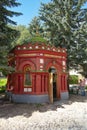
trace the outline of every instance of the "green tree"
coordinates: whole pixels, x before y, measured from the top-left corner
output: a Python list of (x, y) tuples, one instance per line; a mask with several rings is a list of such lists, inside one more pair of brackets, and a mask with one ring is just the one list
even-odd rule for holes
[(44, 37), (44, 28), (41, 23), (40, 19), (38, 17), (34, 17), (29, 25), (29, 27), (28, 28), (31, 35), (30, 42), (35, 43), (33, 42), (38, 42), (42, 43), (42, 42), (46, 43), (47, 42), (45, 38)]
[[(11, 37), (14, 36), (15, 32), (15, 30), (14, 30), (7, 25), (10, 24), (16, 25), (16, 21), (15, 23), (12, 19), (11, 21), (11, 17), (16, 16), (18, 16), (22, 14), (20, 13), (9, 10), (11, 7), (15, 7), (16, 5), (16, 7), (20, 5), (21, 4), (15, 1), (17, 0), (11, 0), (5, 1), (7, 0), (1, 0), (0, 3), (0, 45), (3, 44), (1, 45), (6, 44), (7, 46), (7, 41), (8, 43), (9, 39), (13, 38)], [(9, 33), (10, 31), (10, 35)]]
[(69, 78), (69, 84), (78, 84), (78, 76), (76, 75), (70, 75)]
[(16, 38), (15, 39), (12, 43), (12, 46), (15, 46), (19, 44), (28, 43), (30, 41), (31, 35), (27, 27), (23, 25), (18, 25), (20, 26), (16, 26), (15, 29), (16, 30), (21, 34)]
[(40, 19), (38, 17), (34, 17), (29, 25), (29, 28), (28, 28), (31, 35), (34, 36), (37, 34), (39, 34), (43, 36), (43, 27), (41, 26)]
[(40, 17), (42, 21), (44, 21), (46, 27), (46, 31), (49, 35), (49, 41), (56, 46), (65, 47), (67, 50), (68, 55), (67, 66), (68, 69), (73, 67), (77, 68), (79, 63), (83, 62), (84, 57), (85, 53), (85, 48), (87, 48), (87, 28), (86, 30), (87, 24), (87, 9), (82, 8), (83, 6), (87, 1), (87, 0), (52, 0), (50, 3), (46, 4), (41, 3), (40, 13)]
[(14, 25), (16, 25), (16, 22), (10, 19), (14, 16), (18, 16), (22, 14), (21, 13), (15, 12), (10, 10), (11, 7), (16, 7), (20, 5), (21, 4), (15, 1), (17, 0), (7, 0), (9, 1), (5, 0), (0, 0), (0, 69), (3, 70), (1, 69), (6, 69), (6, 65), (7, 63), (5, 57), (6, 59), (7, 52), (8, 52), (11, 45), (12, 44), (10, 44), (13, 39), (14, 41), (14, 38), (18, 35), (18, 31), (14, 30), (15, 29), (10, 28), (9, 24)]
[(79, 73), (80, 73), (85, 77), (87, 78), (87, 49), (85, 49), (85, 53), (83, 59), (82, 57), (82, 62), (80, 62), (79, 67)]

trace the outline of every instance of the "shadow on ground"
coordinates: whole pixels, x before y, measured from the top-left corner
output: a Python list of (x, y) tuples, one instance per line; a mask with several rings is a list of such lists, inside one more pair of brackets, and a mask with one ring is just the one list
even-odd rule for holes
[(70, 105), (75, 102), (83, 102), (87, 103), (87, 93), (85, 96), (77, 95), (70, 94), (69, 99), (69, 100), (56, 101), (52, 104), (48, 103), (36, 104), (23, 104), (11, 103), (8, 101), (4, 100), (4, 94), (2, 95), (0, 95), (0, 118), (6, 118), (6, 119), (10, 117), (20, 116), (24, 116), (28, 118), (31, 116), (32, 116), (33, 112), (37, 112), (37, 111), (41, 112), (54, 111), (55, 111), (59, 108), (65, 109), (64, 108), (64, 104), (66, 105)]

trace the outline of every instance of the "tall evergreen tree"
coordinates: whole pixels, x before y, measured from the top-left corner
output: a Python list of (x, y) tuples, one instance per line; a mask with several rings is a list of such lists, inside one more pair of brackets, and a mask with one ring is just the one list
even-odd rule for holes
[(22, 14), (22, 13), (15, 12), (10, 10), (11, 7), (16, 7), (20, 5), (21, 4), (16, 1), (18, 0), (0, 0), (0, 69), (7, 68), (4, 66), (6, 59), (5, 61), (6, 54), (9, 49), (11, 41), (18, 35), (18, 31), (15, 30), (10, 27), (9, 24), (16, 25), (16, 22), (10, 19), (14, 16), (18, 16)]
[(43, 26), (42, 26), (39, 18), (38, 17), (34, 17), (29, 25), (29, 28), (28, 28), (31, 35), (30, 43), (31, 42), (45, 42), (47, 41), (43, 38), (44, 36), (44, 30)]
[(43, 35), (43, 29), (41, 25), (40, 20), (38, 17), (34, 17), (29, 25), (29, 31), (32, 36), (36, 35), (37, 34)]
[(68, 57), (67, 64), (68, 70), (71, 67), (77, 67), (80, 62), (83, 62), (83, 58), (85, 54), (85, 48), (87, 48), (87, 32), (86, 28), (87, 24), (87, 9), (82, 8), (83, 6), (87, 1), (87, 0), (52, 0), (50, 3), (46, 4), (41, 4), (40, 12), (40, 16), (41, 20), (43, 20), (46, 26), (46, 30), (50, 35), (50, 40), (51, 44), (55, 44), (53, 45), (58, 46), (64, 47), (67, 49)]
[(5, 0), (0, 0), (0, 44), (5, 44), (6, 42), (5, 43), (4, 39), (7, 40), (9, 35), (9, 38), (13, 37), (12, 36), (12, 35), (10, 37), (9, 33), (10, 31), (10, 34), (14, 34), (13, 35), (15, 34), (15, 30), (14, 30), (7, 25), (10, 24), (16, 25), (16, 22), (10, 19), (12, 18), (10, 17), (17, 16), (21, 15), (21, 13), (16, 12), (9, 10), (11, 7), (16, 7), (20, 5), (20, 3), (16, 2), (18, 0), (7, 0), (9, 1)]
[(20, 34), (20, 36), (19, 34), (17, 38), (15, 38), (15, 40), (10, 44), (12, 44), (12, 48), (13, 47), (19, 44), (28, 43), (30, 39), (31, 36), (29, 30), (27, 29), (29, 28), (23, 25), (19, 25), (19, 26), (14, 27), (14, 29), (18, 30)]

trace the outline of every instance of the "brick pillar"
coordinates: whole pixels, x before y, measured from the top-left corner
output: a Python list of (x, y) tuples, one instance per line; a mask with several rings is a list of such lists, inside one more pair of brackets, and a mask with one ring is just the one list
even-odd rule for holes
[(35, 91), (35, 74), (32, 74), (32, 93), (36, 92)]
[(42, 80), (41, 78), (42, 82), (41, 87), (42, 93), (44, 93), (45, 81), (44, 75), (42, 75)]
[(61, 75), (61, 91), (64, 91), (64, 83), (65, 85), (64, 80), (64, 75)]
[(68, 91), (67, 84), (67, 75), (65, 75), (65, 90)]
[(67, 76), (64, 74), (62, 74), (61, 77), (61, 91), (66, 91), (67, 89)]
[(49, 92), (48, 91), (48, 77), (49, 76), (45, 75), (45, 93)]
[(38, 74), (36, 76), (36, 94), (41, 94), (41, 76), (42, 75)]
[(24, 89), (23, 76), (24, 75), (20, 75), (20, 92), (18, 93), (23, 93)]
[(60, 98), (61, 86), (61, 76), (58, 72), (57, 76), (57, 80), (56, 82), (57, 88), (57, 98)]

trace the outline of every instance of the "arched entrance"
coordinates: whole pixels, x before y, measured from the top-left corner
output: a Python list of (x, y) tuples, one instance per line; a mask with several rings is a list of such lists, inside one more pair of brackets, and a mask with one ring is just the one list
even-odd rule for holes
[(50, 67), (48, 71), (49, 71), (49, 94), (50, 102), (53, 103), (56, 99), (57, 101), (57, 94), (58, 88), (57, 84), (58, 86), (57, 81), (58, 76), (57, 73), (57, 69), (53, 66), (51, 67)]

